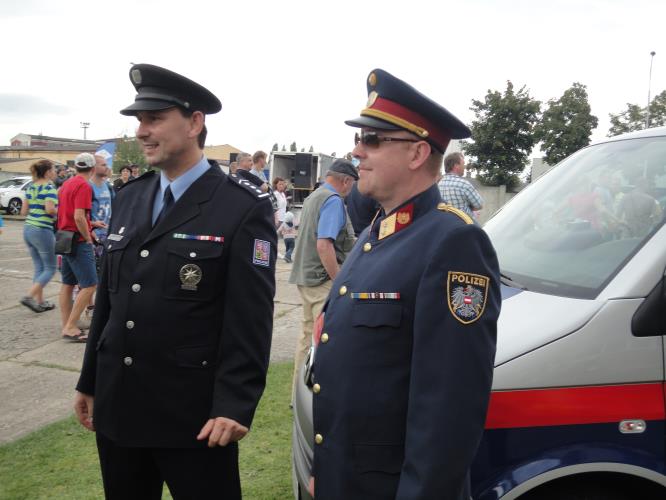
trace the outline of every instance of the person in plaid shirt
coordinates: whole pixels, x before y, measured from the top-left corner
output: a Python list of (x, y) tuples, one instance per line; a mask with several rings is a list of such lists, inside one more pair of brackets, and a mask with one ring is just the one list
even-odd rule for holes
[(472, 217), (475, 217), (474, 212), (483, 208), (483, 199), (475, 188), (467, 179), (463, 178), (465, 170), (465, 164), (463, 155), (458, 152), (448, 154), (444, 160), (445, 174), (438, 184), (439, 190), (443, 201), (448, 204), (463, 211)]

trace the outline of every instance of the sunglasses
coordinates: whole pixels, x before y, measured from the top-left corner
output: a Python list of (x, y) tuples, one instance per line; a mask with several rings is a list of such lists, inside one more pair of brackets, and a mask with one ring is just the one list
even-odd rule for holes
[(382, 142), (409, 142), (413, 143), (420, 142), (420, 139), (399, 138), (383, 136), (379, 135), (375, 132), (361, 132), (361, 134), (355, 132), (355, 145), (361, 143), (365, 146), (373, 148), (378, 148)]

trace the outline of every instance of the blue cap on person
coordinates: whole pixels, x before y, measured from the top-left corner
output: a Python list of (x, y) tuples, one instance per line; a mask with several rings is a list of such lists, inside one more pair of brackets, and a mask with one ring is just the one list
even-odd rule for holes
[(167, 69), (148, 64), (136, 64), (131, 67), (129, 77), (137, 92), (134, 103), (119, 112), (124, 115), (134, 116), (141, 111), (156, 111), (176, 107), (192, 112), (199, 111), (205, 114), (213, 114), (219, 112), (222, 106), (220, 100), (211, 92), (199, 84), (185, 77)]
[(358, 118), (346, 121), (346, 124), (355, 127), (366, 127), (383, 130), (406, 130), (425, 140), (438, 150), (443, 153), (451, 139), (463, 139), (471, 136), (471, 131), (467, 126), (446, 109), (421, 93), (410, 85), (381, 69), (373, 69), (367, 79), (368, 102)]

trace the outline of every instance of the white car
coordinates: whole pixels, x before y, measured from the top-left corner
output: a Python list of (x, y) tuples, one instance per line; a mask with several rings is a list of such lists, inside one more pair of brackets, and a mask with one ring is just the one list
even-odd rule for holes
[(25, 192), (32, 183), (32, 178), (29, 176), (20, 176), (0, 182), (0, 208), (5, 210), (8, 215), (18, 215), (25, 199)]

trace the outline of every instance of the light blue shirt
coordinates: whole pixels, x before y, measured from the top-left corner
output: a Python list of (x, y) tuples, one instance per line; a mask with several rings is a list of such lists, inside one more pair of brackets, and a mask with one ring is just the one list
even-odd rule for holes
[(174, 180), (170, 181), (164, 172), (161, 172), (160, 181), (160, 188), (156, 194), (153, 207), (152, 222), (154, 224), (163, 206), (164, 192), (169, 185), (174, 199), (174, 203), (178, 201), (181, 196), (185, 193), (190, 186), (210, 168), (210, 164), (204, 154), (201, 159), (196, 165)]
[(334, 188), (328, 183), (324, 183), (323, 187), (339, 195), (337, 196), (331, 196), (325, 201), (320, 210), (320, 215), (318, 223), (317, 234), (317, 239), (330, 239), (335, 240), (342, 229), (345, 225), (346, 221), (346, 217), (344, 203), (342, 199)]

